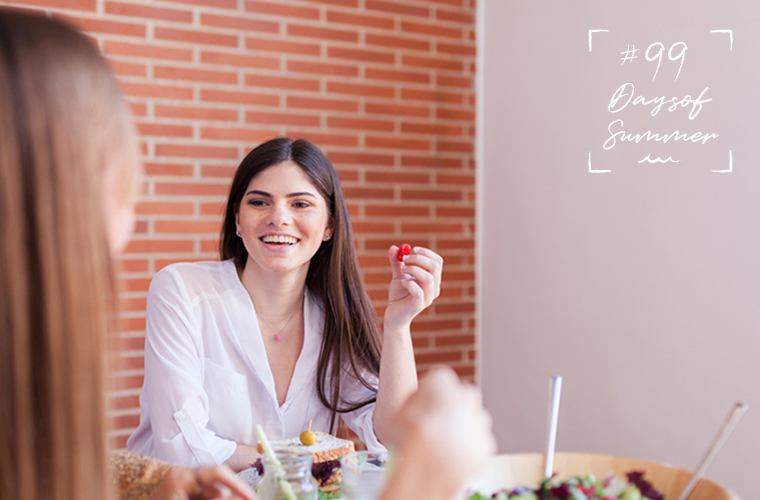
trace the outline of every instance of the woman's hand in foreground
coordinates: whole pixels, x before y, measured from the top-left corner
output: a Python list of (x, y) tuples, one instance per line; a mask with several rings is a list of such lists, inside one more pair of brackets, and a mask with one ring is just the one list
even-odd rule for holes
[(388, 302), (383, 321), (385, 331), (407, 328), (412, 320), (416, 316), (426, 308), (440, 295), (443, 258), (432, 250), (418, 246), (412, 248), (411, 254), (403, 256), (403, 262), (399, 262), (397, 258), (399, 247), (393, 245), (387, 250), (392, 273), (392, 279), (389, 286)]
[(161, 482), (151, 496), (151, 500), (195, 500), (218, 499), (254, 499), (255, 495), (249, 486), (232, 472), (228, 467), (222, 465), (204, 468), (192, 469), (180, 467), (174, 467), (168, 471)]
[(420, 380), (419, 388), (397, 414), (394, 423), (395, 434), (391, 439), (400, 458), (400, 463), (389, 480), (382, 499), (423, 497), (433, 499), (450, 499), (464, 484), (465, 480), (473, 474), (496, 449), (495, 441), (491, 428), (491, 417), (483, 407), (479, 390), (473, 386), (461, 383), (454, 372), (449, 369), (434, 369)]

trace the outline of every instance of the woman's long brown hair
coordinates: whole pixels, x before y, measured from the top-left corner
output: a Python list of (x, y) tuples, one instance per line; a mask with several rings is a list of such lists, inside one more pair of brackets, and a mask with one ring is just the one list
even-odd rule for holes
[[(106, 179), (129, 172), (129, 156), (134, 140), (125, 104), (103, 58), (86, 37), (64, 23), (39, 15), (2, 8), (0, 12), (0, 234), (0, 499), (102, 499), (110, 496), (105, 463), (106, 446), (104, 374), (106, 333), (110, 325), (114, 283), (104, 215)], [(122, 185), (130, 185), (130, 176), (122, 176)], [(121, 191), (107, 196), (125, 196)]]
[(286, 161), (293, 161), (303, 170), (326, 201), (333, 231), (331, 239), (323, 243), (311, 260), (306, 281), (307, 289), (322, 301), (325, 311), (325, 316), (322, 345), (318, 360), (316, 385), (318, 396), (323, 404), (332, 411), (331, 432), (335, 427), (337, 414), (352, 411), (375, 401), (374, 397), (361, 401), (346, 401), (341, 398), (341, 377), (348, 373), (369, 389), (375, 390), (364, 375), (364, 371), (374, 375), (379, 374), (380, 345), (375, 312), (361, 282), (348, 213), (336, 171), (330, 161), (314, 144), (302, 139), (276, 138), (259, 145), (242, 160), (234, 176), (228, 197), (220, 241), (220, 255), (223, 260), (232, 258), (240, 271), (245, 266), (248, 254), (242, 241), (236, 234), (236, 215), (245, 192), (251, 180), (264, 169)]

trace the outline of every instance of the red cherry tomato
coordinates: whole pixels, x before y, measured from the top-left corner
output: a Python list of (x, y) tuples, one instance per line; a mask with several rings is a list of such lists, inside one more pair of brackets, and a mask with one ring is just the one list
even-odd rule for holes
[(397, 254), (397, 260), (401, 262), (403, 261), (403, 256), (405, 255), (409, 255), (411, 252), (411, 246), (405, 243), (400, 246), (398, 251)]

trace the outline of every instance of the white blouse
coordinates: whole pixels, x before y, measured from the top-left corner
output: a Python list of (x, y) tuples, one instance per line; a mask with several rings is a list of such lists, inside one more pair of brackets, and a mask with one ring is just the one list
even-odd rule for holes
[[(296, 364), (284, 405), (278, 405), (274, 381), (250, 296), (240, 280), (232, 260), (218, 262), (184, 263), (167, 266), (154, 276), (148, 293), (144, 383), (140, 397), (141, 413), (140, 423), (126, 444), (130, 451), (155, 457), (177, 465), (196, 466), (224, 463), (233, 453), (237, 443), (256, 445), (255, 424), (261, 424), (270, 440), (295, 436), (306, 429), (311, 418), (315, 430), (329, 432), (331, 411), (319, 401), (316, 389), (317, 363), (322, 338), (323, 312), (319, 302), (306, 291), (304, 301), (304, 343)], [(372, 419), (375, 403), (341, 415), (346, 423), (373, 452), (385, 450), (374, 434)], [(375, 394), (346, 372), (341, 382), (341, 400), (351, 403), (364, 401)], [(377, 388), (377, 376), (363, 374), (370, 384)]]

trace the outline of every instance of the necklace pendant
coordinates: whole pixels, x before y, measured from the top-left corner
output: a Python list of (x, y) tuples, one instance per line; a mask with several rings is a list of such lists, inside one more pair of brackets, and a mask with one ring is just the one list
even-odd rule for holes
[(281, 335), (280, 334), (276, 334), (274, 337), (274, 339), (276, 342), (280, 342), (282, 339)]

